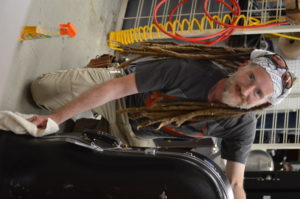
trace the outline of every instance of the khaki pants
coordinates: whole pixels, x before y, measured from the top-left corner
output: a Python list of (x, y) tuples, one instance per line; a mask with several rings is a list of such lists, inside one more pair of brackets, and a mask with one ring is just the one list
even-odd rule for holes
[[(65, 70), (44, 74), (39, 77), (32, 83), (31, 88), (33, 98), (39, 107), (52, 111), (54, 111), (67, 103), (77, 96), (98, 84), (100, 84), (111, 79), (123, 76), (123, 72), (122, 70), (98, 68), (81, 68), (77, 69)], [(130, 126), (127, 114), (120, 114), (116, 111), (126, 107), (125, 100), (126, 99), (123, 98), (115, 100), (93, 109), (92, 111), (101, 115), (109, 121), (111, 134), (121, 139), (123, 143), (127, 144), (131, 146), (153, 147), (154, 145), (153, 140), (139, 138), (134, 135)]]

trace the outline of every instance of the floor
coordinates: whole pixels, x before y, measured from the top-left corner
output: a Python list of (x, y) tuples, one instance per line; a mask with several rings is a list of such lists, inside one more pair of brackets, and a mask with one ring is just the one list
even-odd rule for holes
[(37, 108), (33, 102), (30, 95), (29, 89), (31, 81), (43, 73), (65, 69), (85, 66), (89, 60), (99, 54), (113, 52), (106, 46), (106, 39), (107, 33), (116, 29), (118, 18), (122, 4), (119, 0), (49, 0), (32, 0), (24, 25), (37, 25), (45, 27), (55, 27), (62, 23), (72, 22), (76, 27), (79, 33), (74, 38), (62, 37), (22, 41), (17, 44), (17, 48), (13, 57), (12, 63), (6, 76), (6, 84), (3, 93), (0, 103), (0, 110), (7, 110), (25, 113), (46, 113)]

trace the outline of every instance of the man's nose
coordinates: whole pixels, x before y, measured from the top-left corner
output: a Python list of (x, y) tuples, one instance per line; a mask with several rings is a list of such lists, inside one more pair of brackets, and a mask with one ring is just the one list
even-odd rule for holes
[(255, 85), (253, 84), (249, 84), (247, 85), (243, 85), (241, 88), (241, 92), (242, 96), (246, 97), (250, 95), (251, 91), (252, 93), (255, 88)]

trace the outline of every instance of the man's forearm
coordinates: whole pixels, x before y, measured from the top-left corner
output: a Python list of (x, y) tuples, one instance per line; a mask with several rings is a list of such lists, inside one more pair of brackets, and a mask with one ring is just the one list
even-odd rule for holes
[(246, 195), (243, 186), (244, 175), (245, 165), (239, 162), (227, 161), (226, 168), (226, 174), (230, 182), (231, 186), (233, 190), (234, 196), (235, 199), (246, 199)]
[(232, 187), (234, 195), (234, 199), (246, 199), (246, 196), (243, 186), (237, 186), (239, 185), (235, 186), (233, 185)]
[(135, 84), (134, 74), (133, 74), (120, 78), (114, 79), (96, 86), (80, 95), (67, 104), (57, 110), (52, 114), (49, 117), (59, 124), (77, 114), (104, 104), (110, 101), (129, 95), (136, 93), (137, 91)]

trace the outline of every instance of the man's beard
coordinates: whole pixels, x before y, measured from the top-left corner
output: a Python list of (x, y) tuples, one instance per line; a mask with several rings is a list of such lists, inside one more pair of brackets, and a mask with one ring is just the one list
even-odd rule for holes
[(225, 90), (222, 94), (222, 102), (227, 105), (232, 107), (244, 109), (249, 109), (255, 106), (253, 105), (249, 105), (247, 102), (243, 101), (240, 103), (236, 103), (232, 100), (233, 98), (232, 92), (231, 94), (228, 90)]
[(223, 92), (222, 95), (222, 102), (227, 105), (232, 107), (244, 109), (249, 109), (255, 106), (256, 105), (249, 105), (246, 100), (241, 97), (241, 100), (243, 100), (239, 103), (235, 102), (234, 100), (236, 97), (233, 93), (229, 91), (229, 88), (232, 87), (236, 90), (236, 94), (238, 94), (241, 96), (240, 90), (237, 85), (236, 85), (231, 77), (229, 77), (225, 83), (225, 87)]

